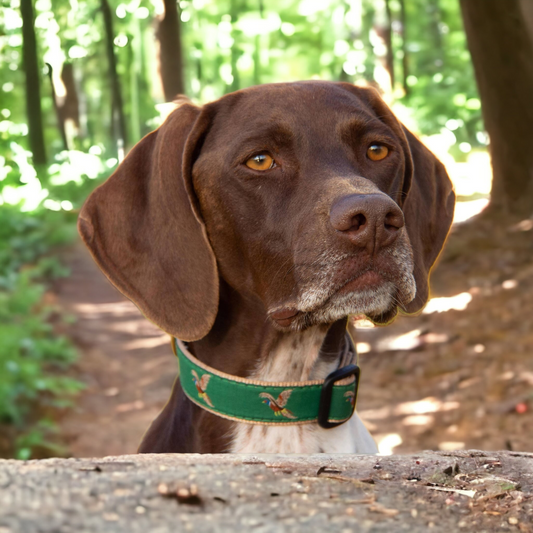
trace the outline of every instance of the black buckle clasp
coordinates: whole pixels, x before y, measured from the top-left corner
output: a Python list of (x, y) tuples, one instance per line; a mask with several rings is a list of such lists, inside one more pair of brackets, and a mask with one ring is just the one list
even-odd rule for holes
[[(360, 374), (360, 369), (357, 365), (351, 364), (330, 373), (326, 378), (322, 386), (318, 416), (318, 424), (322, 427), (327, 429), (339, 426), (348, 420), (353, 414), (356, 405), (359, 382)], [(353, 407), (351, 415), (346, 420), (339, 422), (330, 422), (329, 417), (332, 398), (333, 387), (336, 382), (348, 377), (352, 375), (355, 375), (355, 386)]]

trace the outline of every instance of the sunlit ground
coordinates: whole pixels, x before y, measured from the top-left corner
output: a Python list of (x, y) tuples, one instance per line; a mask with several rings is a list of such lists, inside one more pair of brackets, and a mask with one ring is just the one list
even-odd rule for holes
[[(480, 213), (487, 205), (490, 192), (492, 175), (488, 152), (473, 152), (468, 155), (465, 162), (457, 162), (448, 154), (449, 140), (446, 135), (435, 135), (422, 140), (434, 152), (445, 165), (452, 181), (458, 198), (455, 212), (454, 223), (461, 223)], [(399, 433), (379, 434), (379, 421), (394, 416), (401, 416), (403, 426), (428, 426), (435, 422), (435, 413), (459, 408), (458, 402), (443, 402), (434, 397), (430, 397), (417, 401), (405, 402), (377, 409), (361, 411), (361, 415), (368, 427), (374, 434), (381, 454), (388, 455), (393, 453), (395, 448), (403, 443), (402, 437)], [(417, 328), (402, 334), (393, 334), (384, 336), (372, 345), (366, 342), (357, 342), (357, 349), (360, 355), (372, 351), (379, 353), (400, 350), (413, 350), (425, 344), (449, 342), (448, 335), (442, 333), (424, 332)], [(133, 335), (131, 340), (123, 344), (122, 348), (127, 351), (154, 348), (168, 343), (168, 335), (146, 330), (145, 335), (138, 335), (143, 328), (140, 320), (136, 316), (131, 319), (111, 324), (108, 328)], [(431, 299), (425, 309), (424, 314), (439, 313), (455, 310), (465, 310), (474, 297), (470, 292), (463, 292), (449, 297), (438, 297)], [(104, 315), (125, 318), (133, 312), (130, 302), (108, 304), (78, 304), (76, 311), (88, 318)], [(115, 409), (121, 412), (142, 409), (145, 404), (140, 400), (118, 404)], [(441, 450), (463, 449), (465, 443), (451, 440), (438, 443)], [(373, 327), (369, 321), (360, 320), (357, 324), (358, 328)], [(514, 288), (513, 279), (503, 283), (503, 289)], [(484, 345), (477, 345), (473, 349), (480, 354), (484, 349)], [(113, 395), (114, 391), (109, 390), (106, 394)], [(524, 231), (529, 228), (516, 228)]]
[[(458, 200), (455, 209), (454, 224), (461, 223), (480, 213), (488, 205), (492, 181), (492, 171), (488, 152), (469, 151), (465, 162), (456, 162), (448, 153), (451, 143), (450, 132), (446, 132), (421, 139), (443, 163), (453, 183)], [(403, 443), (402, 437), (399, 433), (381, 434), (375, 433), (379, 429), (379, 421), (386, 418), (399, 415), (403, 417), (402, 424), (406, 426), (427, 426), (434, 422), (434, 413), (459, 408), (458, 402), (442, 402), (436, 398), (431, 397), (413, 402), (406, 402), (378, 409), (359, 412), (370, 430), (374, 432), (376, 441), (381, 455), (391, 455), (395, 448)], [(391, 335), (383, 337), (371, 346), (368, 342), (357, 342), (357, 351), (362, 354), (372, 351), (379, 353), (387, 351), (406, 350), (413, 350), (425, 344), (449, 342), (448, 335), (421, 331), (419, 328), (399, 335)], [(431, 299), (424, 310), (424, 314), (439, 313), (454, 310), (465, 310), (474, 297), (470, 292), (464, 292), (450, 297), (439, 297)], [(464, 442), (450, 441), (439, 442), (439, 449), (446, 451), (464, 448)], [(360, 319), (357, 323), (358, 328), (373, 327), (370, 322)], [(484, 349), (484, 345), (477, 345), (473, 349), (480, 354)], [(504, 283), (503, 289), (511, 288), (512, 280)]]
[(439, 134), (423, 138), (423, 142), (432, 150), (443, 163), (453, 183), (458, 200), (456, 205), (454, 223), (463, 222), (478, 214), (487, 206), (492, 183), (492, 171), (488, 151), (470, 151), (466, 157), (466, 162), (456, 162), (448, 152), (449, 142), (446, 135)]
[[(369, 429), (374, 432), (379, 429), (379, 421), (394, 416), (403, 416), (402, 424), (406, 426), (427, 426), (433, 424), (435, 420), (432, 413), (459, 408), (459, 402), (443, 402), (433, 396), (417, 401), (409, 401), (377, 409), (359, 411)], [(372, 351), (379, 353), (390, 351), (413, 350), (427, 344), (445, 343), (449, 341), (448, 335), (441, 333), (425, 332), (417, 328), (400, 335), (394, 334), (384, 336), (376, 341), (372, 346), (366, 342), (359, 342), (356, 346), (359, 354), (363, 354)], [(430, 300), (422, 313), (427, 314), (446, 312), (452, 310), (465, 310), (474, 297), (468, 292), (464, 292), (450, 297), (438, 297)], [(391, 455), (396, 447), (403, 443), (402, 437), (399, 433), (383, 434), (376, 433), (375, 438), (381, 455)], [(464, 448), (464, 443), (460, 442), (439, 442), (439, 449), (444, 451)], [(368, 321), (360, 319), (357, 323), (357, 328), (368, 328), (374, 326)], [(480, 345), (473, 348), (478, 352), (483, 351), (484, 347)]]
[[(465, 154), (465, 162), (457, 162), (447, 152), (456, 140), (452, 130), (444, 128), (441, 133), (421, 139), (444, 164), (453, 183), (458, 199), (455, 211), (454, 223), (461, 223), (480, 213), (488, 204), (492, 178), (490, 159), (487, 151), (474, 151), (464, 143), (460, 147)], [(96, 319), (106, 315), (109, 319), (107, 330), (98, 332), (106, 343), (114, 334), (128, 335), (119, 349), (130, 353), (139, 350), (153, 350), (168, 344), (168, 336), (154, 328), (146, 327), (144, 319), (140, 319), (129, 301), (99, 304), (81, 303), (74, 307), (78, 315), (88, 319)], [(74, 207), (69, 201), (59, 202), (49, 199), (30, 163), (30, 154), (17, 145), (12, 145), (16, 161), (20, 168), (24, 185), (19, 187), (4, 187), (0, 200), (0, 204), (23, 202), (23, 209), (31, 212), (41, 201), (45, 208), (55, 210), (70, 210)], [(360, 412), (363, 418), (373, 432), (379, 428), (379, 421), (390, 416), (402, 416), (404, 426), (421, 426), (433, 424), (435, 412), (457, 408), (456, 402), (440, 402), (437, 398), (430, 397), (414, 402), (406, 402), (390, 407)], [(81, 181), (79, 168), (92, 179), (114, 167), (116, 159), (101, 161), (97, 146), (86, 154), (74, 151), (60, 154), (55, 165), (51, 168), (55, 185), (71, 181)], [(360, 355), (372, 351), (379, 353), (392, 350), (413, 350), (425, 344), (449, 342), (448, 335), (422, 331), (418, 328), (405, 333), (385, 336), (372, 345), (363, 341), (356, 344)], [(470, 291), (448, 297), (432, 298), (423, 313), (440, 313), (452, 310), (465, 310), (473, 298), (474, 292)], [(375, 435), (381, 454), (392, 454), (396, 446), (402, 445), (402, 436), (397, 433)], [(125, 412), (144, 409), (144, 402), (139, 399), (115, 405), (117, 412)], [(463, 442), (440, 442), (439, 447), (444, 450), (463, 448)], [(525, 221), (516, 231), (530, 231), (533, 221)], [(104, 395), (111, 396), (118, 394), (116, 386), (104, 390)], [(517, 281), (507, 280), (504, 284), (503, 289), (511, 289)], [(417, 130), (400, 112), (400, 119), (412, 129)], [(485, 348), (480, 344), (473, 348), (480, 354)], [(357, 327), (364, 327), (364, 322), (359, 322)], [(159, 360), (147, 364), (161, 364)], [(168, 112), (169, 105), (162, 112)]]

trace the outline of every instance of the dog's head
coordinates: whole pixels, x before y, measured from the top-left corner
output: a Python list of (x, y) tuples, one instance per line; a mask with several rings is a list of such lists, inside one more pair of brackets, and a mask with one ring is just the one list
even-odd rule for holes
[(316, 323), (330, 323), (349, 314), (365, 314), (378, 323), (390, 322), (399, 308), (408, 313), (418, 312), (428, 299), (428, 274), (442, 247), (452, 221), (455, 195), (443, 166), (396, 118), (374, 90), (342, 83), (302, 82), (259, 86), (233, 93), (201, 108), (186, 103), (173, 112), (163, 125), (138, 143), (107, 182), (91, 194), (80, 215), (79, 227), (82, 237), (109, 280), (141, 309), (144, 315), (166, 331), (184, 340), (198, 340), (209, 332), (217, 315), (219, 276), (242, 296), (258, 301), (277, 328), (301, 329)]

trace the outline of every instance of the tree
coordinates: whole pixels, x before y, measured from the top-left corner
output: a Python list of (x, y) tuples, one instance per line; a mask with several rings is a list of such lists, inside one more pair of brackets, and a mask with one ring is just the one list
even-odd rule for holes
[(22, 45), (23, 68), (25, 72), (26, 106), (28, 121), (29, 138), (30, 148), (33, 154), (33, 163), (38, 166), (46, 164), (46, 153), (42, 120), (40, 89), (40, 77), (37, 47), (34, 25), (34, 18), (33, 0), (21, 0), (20, 6), (22, 21), (23, 47)]
[(178, 8), (178, 4), (176, 0), (163, 0), (165, 11), (163, 18), (160, 20), (157, 35), (160, 45), (160, 72), (166, 101), (169, 102), (173, 101), (177, 95), (185, 93), (183, 74), (183, 65), (181, 41), (181, 31)]
[(101, 8), (104, 20), (105, 36), (106, 50), (109, 67), (109, 75), (111, 84), (112, 98), (112, 123), (114, 132), (117, 137), (122, 140), (123, 145), (122, 148), (127, 147), (127, 134), (122, 95), (120, 79), (117, 70), (117, 64), (114, 49), (114, 37), (112, 13), (108, 0), (101, 0)]
[(520, 0), (460, 0), (467, 39), (472, 58), (482, 105), (482, 111), (486, 129), (490, 137), (490, 149), (493, 171), (493, 184), (490, 211), (512, 213), (522, 216), (530, 216), (533, 212), (533, 151), (530, 143), (533, 138), (533, 107), (530, 102), (533, 91), (533, 46), (520, 6)]

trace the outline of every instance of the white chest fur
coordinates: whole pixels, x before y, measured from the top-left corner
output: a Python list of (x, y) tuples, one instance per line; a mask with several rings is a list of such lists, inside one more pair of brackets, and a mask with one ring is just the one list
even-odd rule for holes
[[(335, 428), (325, 429), (314, 423), (299, 425), (278, 426), (256, 425), (236, 422), (234, 435), (230, 449), (231, 453), (299, 453), (303, 454), (320, 453), (357, 453), (372, 454), (378, 452), (377, 446), (357, 414), (356, 412), (349, 421)], [(251, 378), (264, 381), (302, 381), (316, 379), (323, 379), (336, 368), (336, 363), (326, 363), (318, 360), (319, 350), (325, 335), (324, 327), (315, 327), (303, 332), (288, 335), (279, 342), (265, 360), (261, 362)]]

